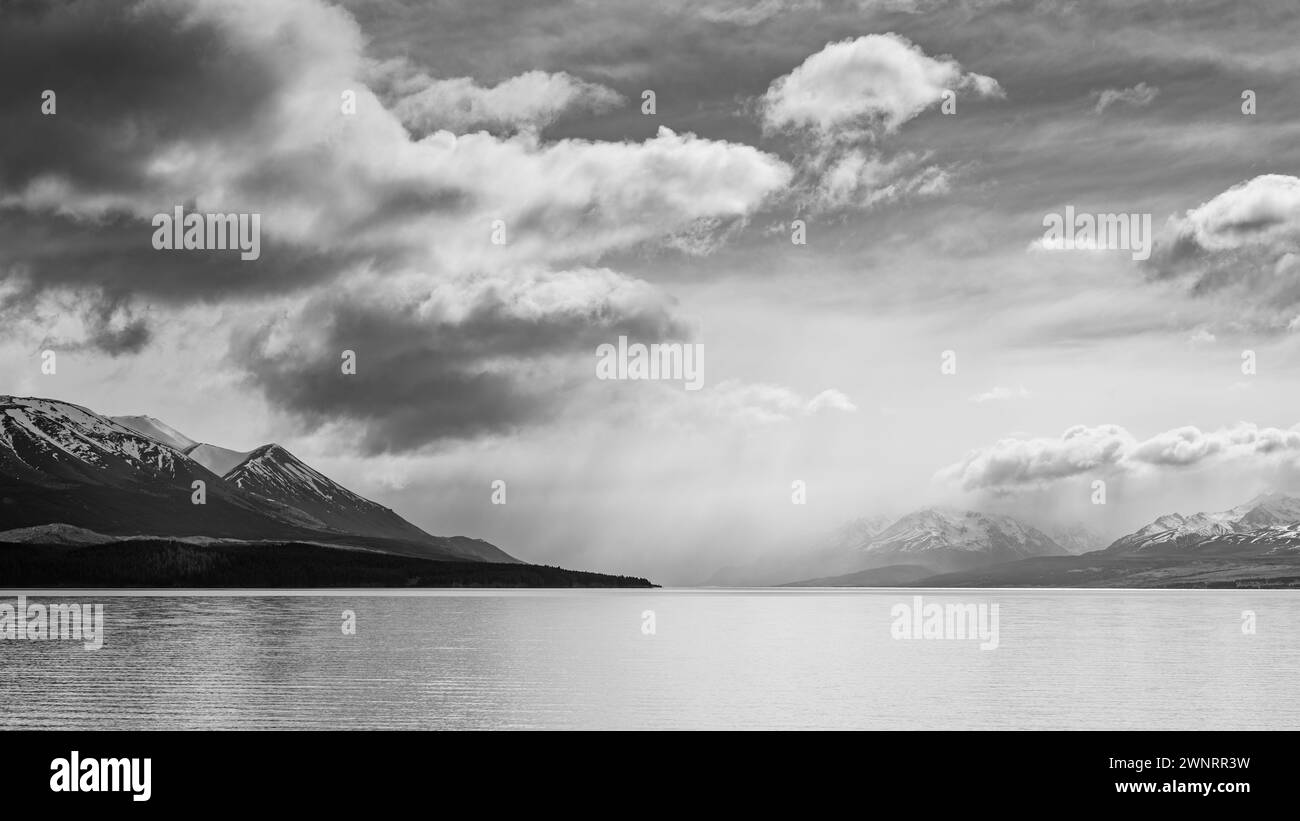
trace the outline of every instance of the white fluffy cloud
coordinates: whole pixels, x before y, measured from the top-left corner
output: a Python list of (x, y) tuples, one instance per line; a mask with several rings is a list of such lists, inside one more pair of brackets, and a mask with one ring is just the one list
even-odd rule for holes
[(805, 204), (817, 210), (870, 206), (902, 196), (944, 194), (950, 186), (949, 170), (929, 162), (929, 156), (910, 151), (887, 155), (881, 143), (901, 126), (943, 99), (945, 92), (978, 97), (1002, 96), (1002, 89), (993, 78), (965, 71), (958, 62), (947, 56), (931, 57), (904, 37), (891, 33), (869, 35), (828, 44), (770, 86), (759, 102), (764, 130), (793, 134), (799, 149)]
[[(700, 224), (721, 230), (734, 221), (744, 219), (789, 182), (793, 172), (777, 158), (746, 145), (700, 138), (661, 127), (655, 137), (642, 142), (598, 142), (569, 139), (546, 144), (527, 134), (503, 140), (480, 132), (453, 139), (435, 135), (420, 144), (437, 155), (436, 168), (452, 185), (474, 191), (473, 201), (459, 214), (464, 230), (425, 238), (431, 253), (455, 252), (456, 258), (482, 264), (499, 264), (501, 260), (592, 260), (604, 253), (658, 239), (670, 241)], [(508, 244), (497, 247), (488, 242), (492, 220), (504, 221)]]
[(1073, 426), (1058, 438), (1009, 438), (971, 452), (961, 461), (942, 469), (937, 476), (966, 490), (1010, 491), (1046, 485), (1056, 481), (1083, 475), (1106, 477), (1117, 473), (1182, 468), (1218, 460), (1271, 460), (1300, 457), (1300, 426), (1289, 428), (1262, 427), (1244, 422), (1231, 427), (1207, 432), (1193, 426), (1178, 427), (1141, 441), (1119, 425)]
[(1224, 310), (1223, 323), (1273, 332), (1287, 330), (1300, 302), (1300, 177), (1268, 173), (1235, 185), (1200, 205), (1170, 219), (1150, 261), (1158, 278), (1183, 283), (1193, 296), (1214, 295), (1215, 303)]
[(1180, 237), (1192, 240), (1202, 249), (1209, 251), (1225, 251), (1248, 247), (1266, 247), (1280, 252), (1295, 251), (1300, 240), (1300, 177), (1267, 173), (1234, 186), (1174, 220), (1174, 226)]
[(991, 77), (965, 71), (957, 61), (947, 56), (931, 57), (904, 37), (890, 32), (830, 43), (789, 73), (773, 82), (762, 99), (763, 124), (770, 129), (811, 129), (825, 140), (856, 140), (876, 133), (893, 131), (942, 99), (944, 90), (969, 93), (982, 97), (1002, 95), (1000, 85)]
[(495, 133), (540, 129), (571, 113), (584, 112), (600, 113), (621, 106), (625, 101), (618, 93), (600, 84), (584, 81), (565, 72), (529, 71), (491, 86), (483, 86), (470, 77), (434, 78), (412, 67), (407, 61), (398, 59), (376, 65), (372, 76), (393, 113), (418, 137), (441, 130), (459, 133), (482, 129)]

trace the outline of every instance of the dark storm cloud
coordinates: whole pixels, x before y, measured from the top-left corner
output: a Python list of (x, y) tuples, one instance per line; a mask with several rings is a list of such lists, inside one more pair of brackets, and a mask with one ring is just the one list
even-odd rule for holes
[[(88, 1), (4, 8), (0, 37), (0, 119), (5, 125), (5, 139), (0, 145), (0, 190), (19, 188), (42, 176), (56, 173), (85, 191), (144, 192), (146, 166), (160, 148), (191, 142), (219, 142), (239, 137), (274, 98), (278, 85), (274, 69), (264, 55), (237, 47), (211, 23), (183, 22), (184, 7)], [(41, 113), (42, 92), (55, 91), (58, 113), (50, 117)]]
[[(328, 139), (273, 153), (263, 147), (280, 136), (275, 115), (291, 74), (275, 52), (248, 45), (215, 22), (189, 17), (185, 5), (78, 2), (6, 9), (0, 33), (0, 118), (6, 138), (0, 143), (0, 276), (21, 276), (23, 289), (102, 288), (147, 299), (180, 302), (262, 293), (281, 293), (328, 279), (353, 265), (398, 257), (398, 251), (380, 242), (343, 249), (284, 241), (273, 218), (264, 220), (263, 253), (255, 263), (227, 251), (156, 251), (152, 246), (152, 213), (171, 213), (176, 204), (196, 212), (196, 197), (203, 196), (208, 212), (260, 213), (266, 205), (285, 199), (324, 204), (338, 199), (338, 175), (321, 172), (335, 162)], [(470, 196), (462, 190), (399, 179), (368, 181), (356, 172), (350, 182), (364, 187), (369, 207), (333, 226), (334, 236), (362, 237), (375, 225), (392, 227), (465, 206)], [(182, 155), (211, 150), (214, 164), (229, 163), (228, 178), (185, 183), (156, 170), (172, 151)], [(56, 114), (42, 114), (42, 94), (47, 88), (55, 93)]]
[[(239, 333), (232, 354), (249, 372), (251, 381), (274, 404), (314, 428), (336, 421), (356, 429), (355, 446), (369, 454), (416, 449), (441, 440), (501, 434), (545, 421), (561, 408), (566, 394), (579, 380), (590, 381), (596, 347), (623, 334), (639, 340), (685, 339), (686, 331), (650, 293), (608, 272), (591, 272), (591, 277), (608, 281), (609, 292), (576, 298), (558, 294), (566, 303), (541, 312), (520, 306), (519, 298), (531, 292), (485, 288), (467, 306), (457, 312), (413, 298), (396, 305), (382, 304), (355, 293), (320, 298), (305, 307), (300, 315)], [(355, 352), (356, 374), (343, 373), (343, 351)], [(288, 325), (293, 342), (282, 346), (275, 339)]]
[[(89, 332), (85, 347), (100, 350), (113, 357), (138, 353), (148, 344), (151, 338), (151, 331), (144, 317), (135, 316), (130, 308), (106, 299), (99, 301), (82, 313)], [(118, 323), (119, 313), (124, 314)]]
[[(246, 142), (279, 91), (276, 70), (266, 56), (240, 46), (211, 23), (187, 20), (182, 6), (77, 2), (6, 8), (0, 32), (0, 116), (6, 138), (0, 144), (0, 194), (8, 194), (0, 208), (0, 270), (22, 294), (62, 288), (119, 294), (108, 303), (115, 311), (123, 298), (135, 296), (181, 302), (247, 291), (283, 290), (334, 269), (338, 260), (268, 243), (261, 263), (249, 264), (230, 251), (159, 252), (153, 248), (151, 218), (131, 209), (146, 204), (166, 214), (183, 201), (164, 198), (150, 164), (167, 151)], [(113, 333), (94, 325), (87, 340), (111, 354), (136, 352), (148, 341), (148, 331), (138, 323)], [(55, 93), (56, 114), (42, 114), (42, 94), (47, 88)], [(252, 202), (240, 201), (223, 210), (253, 212)], [(55, 188), (47, 196), (29, 194), (44, 184)], [(108, 205), (78, 208), (103, 196)]]
[(119, 212), (91, 221), (54, 213), (0, 209), (0, 258), (9, 264), (7, 280), (17, 293), (35, 295), (48, 290), (66, 288), (91, 291), (106, 289), (122, 295), (179, 304), (250, 294), (282, 293), (325, 280), (342, 269), (380, 256), (364, 252), (320, 252), (279, 242), (263, 234), (260, 259), (243, 262), (237, 250), (155, 250), (151, 243), (154, 230), (149, 221)]
[[(589, 265), (607, 253), (673, 238), (683, 230), (743, 223), (791, 174), (780, 159), (751, 147), (658, 129), (645, 141), (542, 140), (534, 131), (564, 114), (607, 110), (619, 96), (574, 74), (530, 69), (507, 76), (432, 74), (406, 63), (392, 96), (420, 126), (498, 124), (513, 137), (480, 132), (413, 140), (401, 112), (390, 111), (363, 81), (377, 64), (356, 21), (338, 7), (308, 0), (240, 4), (182, 0), (166, 3), (6, 5), (0, 36), (0, 269), (7, 316), (23, 314), (39, 336), (58, 313), (81, 322), (81, 338), (57, 340), (63, 346), (95, 348), (114, 357), (140, 352), (181, 309), (230, 305), (241, 318), (279, 311), (294, 322), (248, 326), (232, 340), (229, 364), (247, 373), (272, 403), (313, 425), (362, 421), (367, 451), (399, 450), (446, 438), (475, 436), (540, 422), (567, 401), (565, 380), (598, 344), (623, 331), (652, 341), (678, 329), (669, 302), (650, 285)], [(187, 213), (259, 215), (260, 257), (242, 260), (238, 250), (157, 250), (152, 219), (179, 206)], [(355, 379), (338, 382), (338, 355), (356, 349), (362, 364)], [(421, 289), (439, 292), (433, 314), (406, 299)], [(489, 241), (496, 220), (509, 225), (510, 243)], [(488, 271), (506, 297), (476, 290)], [(53, 116), (40, 110), (46, 88), (58, 95)]]
[(66, 298), (56, 305), (42, 305), (35, 290), (11, 290), (0, 299), (0, 323), (10, 329), (26, 326), (47, 327), (55, 324), (62, 315), (76, 315), (85, 329), (82, 338), (66, 339), (56, 334), (46, 333), (40, 341), (40, 349), (73, 350), (93, 350), (115, 357), (140, 353), (153, 339), (153, 331), (148, 320), (120, 295), (113, 294), (103, 289), (88, 289)]

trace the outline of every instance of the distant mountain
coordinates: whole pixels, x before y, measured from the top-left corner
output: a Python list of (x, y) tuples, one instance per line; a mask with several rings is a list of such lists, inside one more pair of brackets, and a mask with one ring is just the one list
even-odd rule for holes
[[(476, 538), (431, 536), (390, 511), (339, 486), (274, 444), (253, 451), (224, 478), (183, 452), (200, 445), (151, 416), (108, 418), (76, 405), (47, 399), (0, 396), (0, 532), (56, 525), (70, 526), (67, 530), (48, 530), (54, 541), (66, 541), (74, 527), (110, 536), (197, 537), (344, 545), (417, 557), (466, 561), (517, 562), (501, 550)], [(205, 502), (197, 505), (191, 500), (195, 481), (204, 482)]]
[[(961, 528), (953, 525), (954, 512), (936, 517), (925, 511), (918, 512), (919, 523), (907, 524), (908, 516), (867, 545), (867, 552), (885, 554), (884, 565), (839, 577), (811, 579), (800, 585), (837, 586), (1004, 587), (1209, 588), (1300, 588), (1300, 499), (1271, 492), (1219, 513), (1166, 514), (1107, 548), (1074, 555), (1053, 554), (1042, 541), (1043, 533), (1017, 523)], [(1005, 546), (991, 551), (1000, 555), (1035, 550), (1045, 551), (1040, 555), (982, 563), (954, 561), (955, 551), (974, 551), (981, 554), (1000, 543)], [(950, 567), (936, 574), (921, 575), (916, 567), (936, 568), (931, 555), (935, 549)]]
[(928, 507), (906, 515), (862, 545), (858, 551), (864, 562), (862, 569), (892, 565), (917, 564), (943, 570), (963, 568), (1040, 556), (1068, 555), (1067, 551), (1043, 532), (1012, 517), (943, 507)]
[(850, 521), (832, 533), (823, 545), (824, 549), (837, 551), (856, 550), (890, 527), (898, 518), (893, 516), (875, 515), (860, 517)]
[(890, 565), (830, 577), (816, 578), (779, 585), (785, 587), (895, 587), (913, 584), (936, 575), (932, 569), (919, 565)]
[(1107, 553), (1126, 554), (1165, 553), (1190, 551), (1199, 552), (1234, 546), (1259, 550), (1271, 545), (1284, 546), (1292, 543), (1292, 535), (1300, 524), (1300, 499), (1283, 494), (1265, 493), (1226, 511), (1187, 515), (1172, 513), (1161, 516), (1139, 530), (1117, 540), (1106, 549)]
[(795, 563), (780, 584), (800, 586), (864, 586), (909, 583), (930, 575), (952, 572), (1034, 557), (1068, 555), (1068, 551), (1043, 531), (1011, 517), (943, 507), (926, 507), (896, 519), (868, 518), (851, 521), (820, 546), (804, 555), (804, 561)]
[(1068, 552), (1076, 555), (1103, 549), (1108, 546), (1107, 540), (1098, 533), (1080, 523), (1073, 523), (1057, 526), (1039, 526), (1040, 530)]

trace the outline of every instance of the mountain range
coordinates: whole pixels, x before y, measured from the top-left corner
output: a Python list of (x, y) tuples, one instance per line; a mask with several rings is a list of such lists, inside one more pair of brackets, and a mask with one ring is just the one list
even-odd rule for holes
[[(74, 533), (81, 543), (95, 533), (109, 539), (139, 536), (291, 542), (354, 548), (429, 559), (517, 564), (517, 559), (483, 540), (430, 535), (387, 508), (352, 492), (310, 467), (279, 445), (268, 444), (245, 453), (196, 442), (149, 416), (106, 417), (74, 404), (47, 399), (0, 396), (0, 531), (18, 531), (12, 541), (33, 542), (44, 532), (55, 543)], [(195, 482), (203, 482), (203, 504), (195, 503)]]
[(797, 584), (812, 586), (864, 585), (874, 583), (894, 584), (946, 573), (1039, 556), (1066, 556), (1071, 552), (1042, 530), (1009, 516), (936, 506), (920, 509), (892, 520), (858, 519), (839, 532), (838, 553), (829, 557), (825, 548), (815, 552), (805, 568), (814, 572), (802, 574)]
[(1054, 528), (1038, 528), (1008, 516), (938, 507), (923, 508), (882, 527), (876, 518), (856, 519), (837, 532), (838, 536), (805, 552), (786, 557), (785, 568), (798, 570), (785, 583), (797, 586), (1013, 586), (1021, 584), (1065, 586), (1086, 580), (1104, 586), (1123, 586), (1124, 581), (1163, 586), (1161, 579), (1190, 587), (1246, 579), (1259, 583), (1300, 579), (1300, 498), (1267, 492), (1224, 512), (1164, 515), (1107, 545), (1083, 525), (1075, 524)]
[(1106, 548), (1107, 553), (1128, 554), (1158, 554), (1200, 552), (1225, 548), (1252, 546), (1256, 548), (1284, 546), (1293, 543), (1293, 538), (1300, 526), (1300, 499), (1279, 493), (1264, 493), (1240, 505), (1221, 512), (1197, 513), (1187, 516), (1177, 513), (1163, 515), (1133, 533), (1119, 539)]

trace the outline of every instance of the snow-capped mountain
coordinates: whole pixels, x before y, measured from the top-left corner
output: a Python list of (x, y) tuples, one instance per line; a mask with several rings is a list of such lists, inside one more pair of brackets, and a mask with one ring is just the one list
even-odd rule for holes
[(206, 443), (196, 442), (157, 419), (150, 416), (116, 416), (109, 419), (136, 432), (180, 451), (219, 476), (223, 476), (245, 459), (250, 453), (237, 451)]
[(1008, 516), (942, 507), (926, 507), (896, 519), (870, 518), (854, 520), (840, 529), (830, 542), (836, 544), (837, 552), (832, 556), (820, 550), (813, 553), (819, 561), (803, 564), (798, 573), (785, 576), (785, 583), (815, 583), (823, 586), (886, 584), (897, 584), (902, 579), (913, 580), (936, 574), (977, 568), (1034, 557), (1069, 555), (1068, 551), (1041, 530)]
[(895, 555), (924, 553), (937, 550), (979, 554), (1002, 561), (1039, 556), (1066, 555), (1067, 551), (1041, 531), (1008, 516), (937, 507), (930, 507), (906, 515), (858, 548), (864, 555), (887, 554)]
[(211, 472), (188, 459), (175, 448), (76, 405), (45, 399), (0, 396), (0, 472), (4, 476), (54, 488), (70, 483), (115, 487), (167, 484), (188, 486), (195, 479), (213, 480)]
[[(109, 535), (204, 537), (334, 543), (433, 558), (513, 562), (513, 558), (486, 542), (466, 537), (434, 537), (402, 519), (399, 515), (336, 484), (274, 444), (252, 451), (224, 477), (184, 453), (203, 446), (152, 417), (107, 418), (74, 404), (45, 399), (0, 396), (0, 531), (63, 525)], [(194, 503), (195, 481), (203, 481), (203, 504)]]
[(1265, 493), (1223, 512), (1197, 513), (1187, 516), (1177, 513), (1163, 515), (1137, 531), (1117, 540), (1107, 548), (1107, 552), (1126, 553), (1163, 552), (1194, 549), (1210, 544), (1261, 545), (1273, 537), (1286, 542), (1291, 525), (1300, 525), (1300, 499), (1283, 494)]
[(1272, 525), (1236, 533), (1227, 534), (1213, 538), (1195, 546), (1197, 548), (1220, 548), (1232, 552), (1259, 552), (1277, 555), (1294, 554), (1300, 553), (1300, 522)]
[(198, 444), (159, 420), (147, 415), (139, 416), (123, 416), (109, 417), (110, 421), (117, 423), (145, 436), (168, 445), (184, 453)]
[[(269, 444), (256, 449), (224, 477), (226, 481), (248, 494), (287, 505), (329, 528), (387, 538), (418, 541), (429, 538), (427, 534), (389, 509), (348, 490), (307, 465), (279, 444)], [(483, 541), (480, 551), (494, 556), (495, 560), (511, 560), (506, 555)]]

